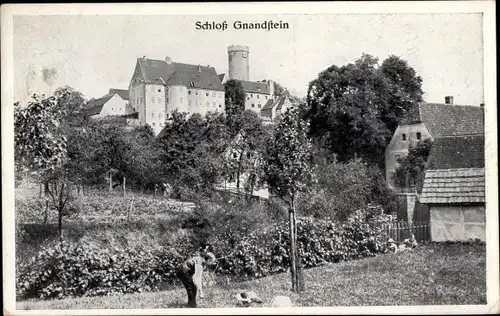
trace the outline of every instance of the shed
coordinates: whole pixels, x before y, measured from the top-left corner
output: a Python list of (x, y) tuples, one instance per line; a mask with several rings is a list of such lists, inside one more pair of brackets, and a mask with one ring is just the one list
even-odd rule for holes
[(484, 158), (484, 135), (474, 135), (472, 136), (456, 136), (436, 138), (427, 161), (424, 182), (419, 197), (420, 203), (428, 204), (430, 212), (431, 241), (455, 241), (473, 239), (485, 240), (485, 181)]

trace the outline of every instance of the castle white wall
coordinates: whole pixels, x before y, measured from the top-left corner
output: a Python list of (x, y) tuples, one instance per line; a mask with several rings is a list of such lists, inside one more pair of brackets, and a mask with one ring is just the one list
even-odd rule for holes
[(268, 94), (258, 93), (253, 93), (247, 92), (249, 93), (245, 93), (245, 110), (250, 110), (260, 114), (260, 111), (268, 101), (272, 97)]
[(126, 106), (128, 102), (127, 100), (123, 100), (119, 95), (116, 94), (104, 104), (99, 114), (94, 116), (101, 118), (99, 117), (118, 115), (123, 115), (127, 114), (126, 111)]

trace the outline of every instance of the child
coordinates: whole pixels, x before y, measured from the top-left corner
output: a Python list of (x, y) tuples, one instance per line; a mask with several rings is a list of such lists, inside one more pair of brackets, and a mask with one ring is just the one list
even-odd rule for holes
[(203, 257), (199, 256), (194, 257), (187, 260), (182, 263), (179, 267), (177, 271), (177, 275), (182, 282), (187, 291), (188, 297), (188, 307), (197, 308), (197, 303), (196, 299), (199, 292), (200, 299), (204, 297), (202, 286), (202, 274), (204, 266), (210, 266), (215, 264), (215, 257), (212, 252), (207, 252)]

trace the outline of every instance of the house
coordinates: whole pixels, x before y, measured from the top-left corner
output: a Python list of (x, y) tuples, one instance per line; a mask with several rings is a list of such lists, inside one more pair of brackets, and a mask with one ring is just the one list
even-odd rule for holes
[(135, 112), (133, 108), (129, 105), (128, 100), (128, 90), (113, 89), (109, 89), (109, 93), (100, 98), (96, 99), (91, 99), (87, 104), (84, 111), (86, 115), (92, 118), (101, 118), (106, 116), (125, 115), (130, 114)]
[(140, 124), (149, 124), (152, 128), (156, 135), (164, 128), (165, 122), (176, 109), (180, 112), (205, 114), (209, 112), (225, 112), (224, 95), (224, 89), (214, 67), (172, 62), (171, 58), (167, 57), (163, 60), (149, 59), (144, 57), (137, 59), (135, 69), (129, 87), (130, 105), (137, 110)]
[(281, 96), (276, 98), (268, 100), (268, 101), (261, 110), (260, 114), (263, 119), (266, 118), (272, 122), (276, 122), (280, 118), (282, 113), (283, 113), (291, 106), (291, 102), (288, 96)]
[(385, 164), (386, 180), (390, 188), (394, 190), (400, 190), (405, 188), (398, 188), (395, 183), (394, 175), (398, 164), (397, 159), (407, 155), (410, 145), (415, 146), (418, 141), (429, 138), (433, 140), (439, 137), (465, 135), (476, 135), (484, 133), (484, 108), (479, 106), (461, 105), (453, 105), (453, 96), (445, 97), (445, 104), (427, 103), (421, 103), (412, 108), (401, 121), (392, 137), (390, 142), (386, 149), (385, 156)]
[[(233, 139), (226, 150), (223, 153), (224, 159), (228, 168), (228, 177), (221, 183), (217, 186), (219, 190), (243, 195), (248, 193), (246, 188), (250, 175), (249, 173), (244, 171), (238, 174), (238, 167), (243, 164), (243, 170), (249, 167), (256, 167), (261, 163), (261, 159), (257, 154), (246, 149), (246, 146), (243, 145), (245, 133), (241, 130)], [(260, 187), (254, 187), (252, 190), (252, 196), (267, 199), (269, 198), (269, 193), (267, 187), (264, 186)]]
[(427, 161), (424, 181), (419, 198), (420, 203), (429, 205), (430, 215), (431, 241), (453, 241), (475, 239), (485, 240), (485, 175), (484, 134), (468, 136), (449, 136), (436, 138)]

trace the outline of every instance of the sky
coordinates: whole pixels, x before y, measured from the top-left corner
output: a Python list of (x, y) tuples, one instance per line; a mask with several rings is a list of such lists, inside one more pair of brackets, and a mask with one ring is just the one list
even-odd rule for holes
[[(364, 53), (378, 57), (380, 63), (391, 54), (406, 60), (423, 79), (424, 101), (443, 103), (445, 95), (453, 95), (455, 104), (479, 105), (484, 102), (482, 14), (441, 14), (361, 14), (295, 15), (196, 15), (187, 16), (173, 15), (134, 16), (98, 15), (14, 16), (14, 69), (15, 99), (23, 102), (28, 98), (27, 90), (48, 93), (59, 86), (68, 85), (82, 92), (87, 99), (101, 97), (111, 88), (127, 89), (138, 57), (145, 56), (152, 59), (164, 59), (167, 55), (175, 62), (214, 66), (218, 74), (227, 72), (228, 65), (227, 49), (228, 45), (245, 45), (249, 47), (250, 80), (273, 79), (301, 98), (306, 95), (308, 83), (316, 78), (321, 71), (334, 64), (340, 66), (352, 62)], [(248, 22), (260, 22), (269, 20), (287, 22), (290, 29), (274, 30), (234, 30), (231, 25), (237, 20)], [(224, 31), (195, 30), (195, 21), (227, 21), (229, 28)], [(55, 68), (58, 74), (51, 86), (42, 81), (43, 67)]]

